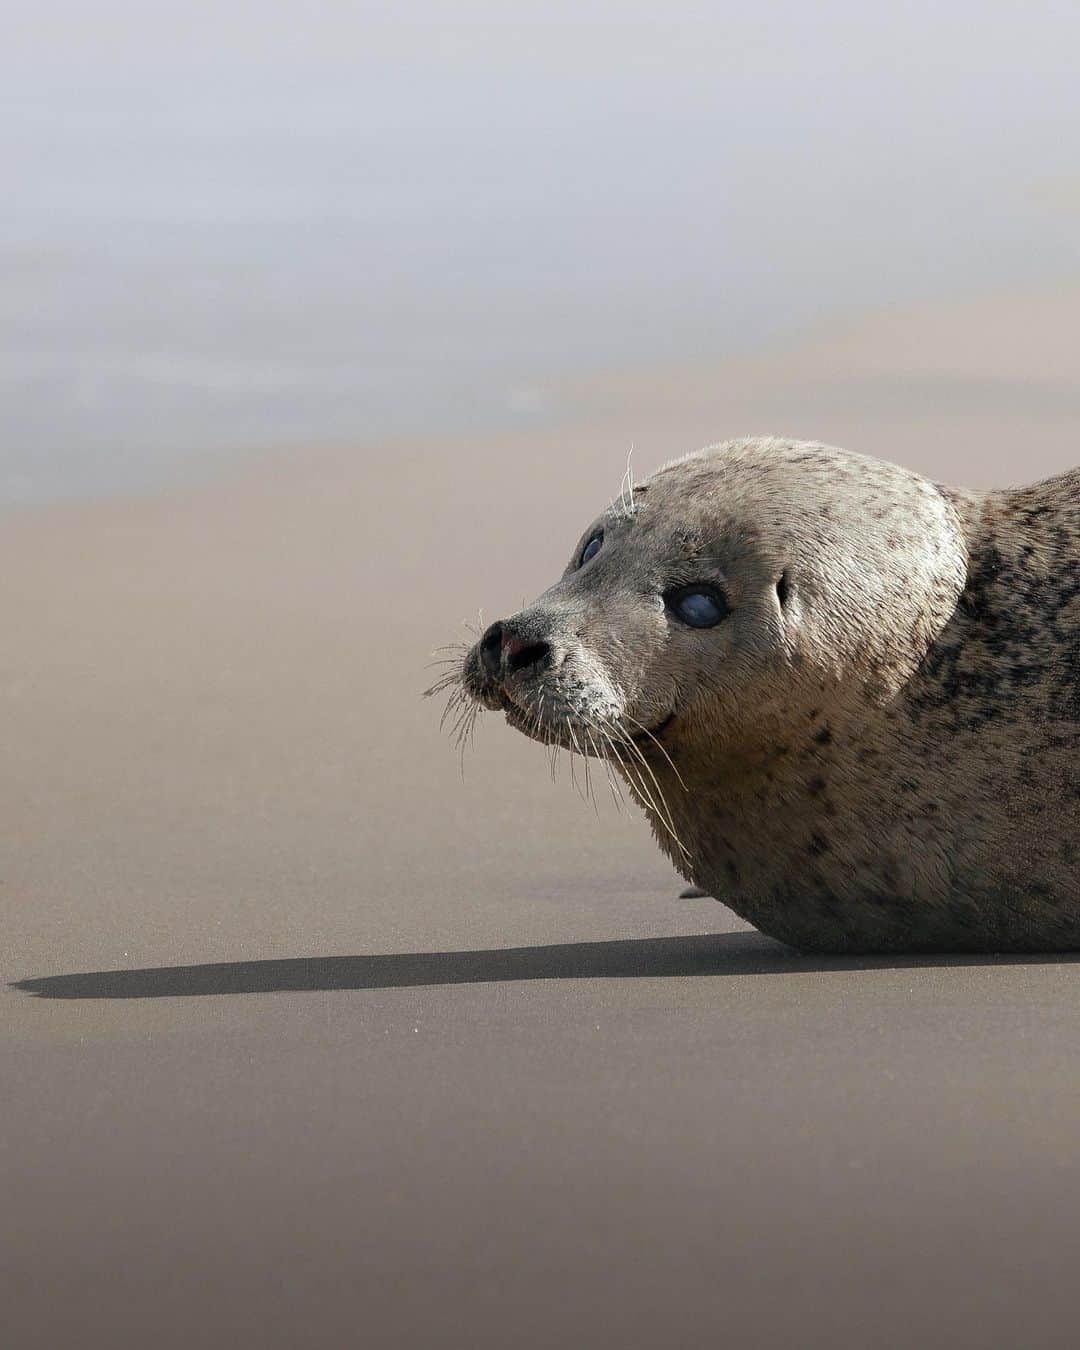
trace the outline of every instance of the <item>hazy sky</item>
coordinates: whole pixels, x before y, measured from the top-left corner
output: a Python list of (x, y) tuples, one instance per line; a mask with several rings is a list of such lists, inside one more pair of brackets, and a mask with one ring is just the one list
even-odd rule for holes
[(744, 350), (850, 308), (1053, 281), (1077, 273), (1080, 206), (1079, 7), (981, 4), (563, 5), (126, 4), (16, 4), (5, 26), (0, 150), (13, 191), (0, 223), (1, 498), (39, 496), (149, 480), (180, 455), (317, 440), (353, 440), (450, 423), (485, 424), (541, 414), (543, 381), (554, 373)]

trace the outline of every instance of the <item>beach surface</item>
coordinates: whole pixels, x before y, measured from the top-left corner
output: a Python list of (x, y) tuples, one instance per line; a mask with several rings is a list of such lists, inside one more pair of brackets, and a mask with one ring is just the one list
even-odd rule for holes
[(1080, 972), (1071, 958), (835, 960), (805, 959), (751, 931), (716, 901), (687, 901), (638, 814), (582, 801), (565, 769), (553, 785), (546, 754), (489, 716), (462, 760), (422, 697), (432, 651), (531, 598), (555, 579), (583, 526), (616, 494), (631, 443), (639, 478), (667, 458), (732, 435), (768, 431), (823, 439), (975, 486), (1027, 481), (1080, 463), (1079, 292), (1065, 289), (874, 315), (729, 364), (627, 370), (550, 390), (544, 426), (277, 457), (156, 495), (27, 508), (0, 519), (2, 1024), (3, 1322), (12, 1347), (291, 1347), (924, 1346), (1074, 1346), (1080, 1130)]

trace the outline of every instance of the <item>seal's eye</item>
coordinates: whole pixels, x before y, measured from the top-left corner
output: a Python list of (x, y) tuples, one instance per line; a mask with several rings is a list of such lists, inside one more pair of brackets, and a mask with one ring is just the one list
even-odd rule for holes
[(578, 566), (583, 566), (593, 558), (600, 550), (604, 538), (603, 531), (599, 531), (589, 538), (583, 549), (580, 558)]
[(691, 585), (674, 588), (664, 594), (665, 604), (678, 619), (689, 626), (699, 628), (713, 627), (720, 623), (730, 611), (722, 595), (714, 587), (706, 585)]

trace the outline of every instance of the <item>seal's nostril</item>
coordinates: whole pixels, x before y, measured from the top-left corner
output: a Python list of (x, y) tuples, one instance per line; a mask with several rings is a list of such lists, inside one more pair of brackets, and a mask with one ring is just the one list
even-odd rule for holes
[(479, 658), (486, 675), (494, 681), (502, 675), (517, 673), (550, 661), (551, 649), (549, 642), (515, 633), (512, 621), (508, 623), (499, 621), (492, 624), (483, 635), (479, 644)]
[(503, 643), (506, 665), (509, 671), (519, 672), (527, 668), (548, 661), (551, 649), (546, 641), (535, 641), (513, 637), (506, 637)]
[(502, 651), (503, 633), (503, 626), (501, 622), (495, 622), (485, 632), (480, 643), (480, 659), (486, 673), (492, 678), (496, 678), (500, 672)]

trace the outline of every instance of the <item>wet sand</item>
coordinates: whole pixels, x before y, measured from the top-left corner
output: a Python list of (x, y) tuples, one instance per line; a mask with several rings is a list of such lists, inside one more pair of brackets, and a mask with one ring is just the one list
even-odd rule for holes
[(693, 446), (748, 431), (787, 431), (893, 457), (946, 481), (1016, 483), (1080, 463), (1080, 396), (1075, 337), (1080, 293), (1066, 291), (874, 317), (732, 366), (626, 372), (556, 391), (568, 411), (546, 430), (297, 455), (154, 498), (26, 510), (0, 522), (0, 658), (3, 980), (3, 1308), (12, 1346), (544, 1346), (1071, 1346), (1080, 1118), (1080, 975), (1071, 959), (809, 961), (755, 934), (714, 901), (685, 901), (640, 818), (584, 804), (565, 777), (552, 786), (545, 753), (488, 718), (462, 768), (421, 691), (430, 650), (463, 634), (462, 620), (505, 612), (550, 583), (592, 513), (616, 493), (630, 442), (639, 473)]

